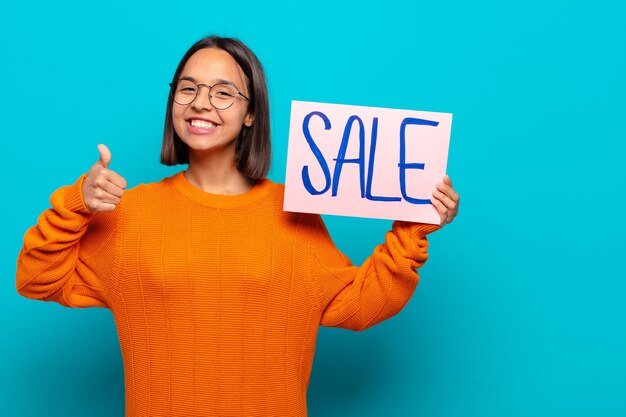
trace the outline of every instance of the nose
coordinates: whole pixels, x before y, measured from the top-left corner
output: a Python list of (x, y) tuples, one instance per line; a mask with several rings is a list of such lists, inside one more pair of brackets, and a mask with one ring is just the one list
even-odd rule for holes
[[(210, 111), (214, 108), (210, 100), (210, 87), (203, 85), (199, 85), (197, 94), (195, 98), (191, 104), (196, 110), (201, 110), (206, 109)], [(205, 87), (207, 91), (205, 93), (202, 87)]]

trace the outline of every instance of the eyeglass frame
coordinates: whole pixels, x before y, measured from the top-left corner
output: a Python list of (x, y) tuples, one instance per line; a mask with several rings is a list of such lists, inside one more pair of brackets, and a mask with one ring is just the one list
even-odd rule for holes
[(230, 108), (235, 103), (237, 96), (234, 96), (235, 99), (233, 101), (230, 105), (224, 108), (219, 108), (212, 103), (211, 98), (211, 90), (214, 86), (219, 85), (229, 85), (233, 87), (236, 91), (238, 95), (244, 98), (250, 102), (250, 98), (243, 94), (233, 83), (227, 82), (219, 82), (212, 85), (207, 84), (203, 83), (197, 83), (193, 80), (187, 79), (180, 79), (179, 81), (189, 81), (197, 86), (197, 90), (193, 99), (189, 103), (185, 104), (178, 103), (175, 99), (176, 87), (178, 86), (178, 82), (176, 83), (169, 83), (170, 88), (170, 92), (173, 102), (179, 105), (183, 106), (187, 106), (193, 103), (197, 98), (200, 93), (200, 87), (204, 86), (208, 88), (208, 93), (209, 101), (214, 108), (218, 110), (226, 110)]

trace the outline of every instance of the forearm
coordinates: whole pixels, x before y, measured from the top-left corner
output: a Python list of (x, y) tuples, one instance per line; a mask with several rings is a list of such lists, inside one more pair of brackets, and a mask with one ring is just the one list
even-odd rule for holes
[(386, 234), (385, 243), (378, 246), (370, 257), (359, 267), (328, 269), (337, 281), (335, 285), (343, 286), (325, 308), (322, 318), (321, 325), (342, 327), (354, 330), (363, 330), (389, 318), (398, 313), (408, 302), (414, 291), (419, 279), (416, 269), (422, 266), (426, 260), (428, 243), (425, 236), (438, 228), (437, 226), (395, 222), (392, 230)]
[(97, 265), (87, 265), (81, 261), (81, 240), (87, 231), (94, 215), (87, 210), (83, 202), (81, 192), (82, 176), (75, 184), (58, 189), (51, 196), (52, 207), (40, 215), (38, 223), (27, 231), (24, 237), (24, 245), (17, 259), (16, 285), (17, 291), (22, 295), (29, 298), (59, 302), (64, 305), (72, 305), (71, 296), (75, 286), (79, 299), (83, 296), (96, 299), (88, 305), (105, 305), (100, 300), (104, 298), (101, 286), (92, 272)]

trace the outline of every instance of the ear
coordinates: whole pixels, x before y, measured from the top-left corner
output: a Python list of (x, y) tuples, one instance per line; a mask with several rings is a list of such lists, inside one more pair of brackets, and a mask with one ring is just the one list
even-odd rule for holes
[(245, 117), (244, 116), (243, 124), (247, 127), (251, 127), (254, 123), (254, 117), (251, 113), (247, 113)]

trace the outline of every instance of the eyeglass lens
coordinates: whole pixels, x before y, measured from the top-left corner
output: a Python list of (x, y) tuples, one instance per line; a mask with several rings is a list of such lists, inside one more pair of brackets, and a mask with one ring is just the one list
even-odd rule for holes
[[(234, 102), (238, 94), (238, 90), (233, 85), (224, 83), (219, 83), (212, 86), (202, 85), (208, 87), (210, 91), (208, 91), (210, 103), (217, 109), (225, 109), (231, 106)], [(173, 98), (175, 102), (181, 105), (187, 105), (194, 101), (196, 97), (200, 92), (200, 87), (196, 84), (187, 80), (181, 80), (176, 87)]]

